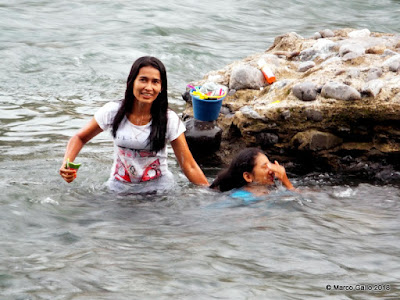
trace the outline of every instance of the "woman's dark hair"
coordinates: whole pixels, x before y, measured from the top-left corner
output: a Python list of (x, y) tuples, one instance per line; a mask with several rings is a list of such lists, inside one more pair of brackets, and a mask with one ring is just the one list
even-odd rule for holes
[(159, 70), (161, 78), (161, 91), (152, 104), (151, 111), (151, 116), (152, 120), (151, 131), (148, 140), (150, 144), (150, 150), (156, 152), (164, 148), (166, 141), (167, 115), (168, 106), (167, 85), (167, 76), (165, 67), (159, 59), (149, 56), (145, 56), (137, 59), (133, 64), (129, 75), (127, 81), (125, 96), (117, 113), (113, 121), (112, 128), (112, 135), (115, 137), (120, 124), (125, 116), (131, 113), (134, 101), (133, 88), (134, 82), (139, 72), (142, 67), (150, 66), (158, 70)]
[(228, 168), (222, 171), (218, 174), (216, 178), (211, 185), (210, 188), (218, 188), (221, 192), (228, 191), (235, 188), (239, 188), (246, 185), (247, 183), (243, 177), (243, 172), (252, 172), (255, 165), (255, 161), (258, 154), (263, 153), (260, 149), (256, 148), (245, 148), (238, 153), (233, 159)]

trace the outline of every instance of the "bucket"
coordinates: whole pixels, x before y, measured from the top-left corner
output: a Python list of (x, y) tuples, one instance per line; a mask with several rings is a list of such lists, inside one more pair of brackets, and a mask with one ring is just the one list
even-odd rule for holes
[(201, 121), (213, 121), (217, 119), (222, 105), (222, 102), (225, 97), (221, 97), (217, 99), (201, 99), (197, 96), (190, 93), (192, 98), (192, 103), (194, 115), (194, 118)]

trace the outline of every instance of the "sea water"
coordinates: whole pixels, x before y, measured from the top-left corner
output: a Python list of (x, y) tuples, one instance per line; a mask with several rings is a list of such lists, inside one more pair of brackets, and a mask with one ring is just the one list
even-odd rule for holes
[[(300, 191), (292, 193), (280, 189), (262, 199), (250, 203), (189, 184), (181, 171), (169, 147), (169, 165), (178, 186), (173, 191), (156, 195), (115, 194), (105, 187), (111, 167), (113, 149), (110, 136), (104, 132), (86, 145), (77, 159), (82, 164), (77, 179), (71, 184), (64, 183), (58, 173), (67, 141), (105, 102), (123, 97), (126, 79), (133, 61), (141, 55), (157, 55), (165, 64), (168, 71), (170, 107), (179, 113), (186, 106), (181, 96), (188, 82), (200, 79), (206, 73), (248, 56), (268, 49), (276, 36), (294, 31), (306, 38), (323, 29), (353, 28), (392, 33), (399, 33), (400, 1), (390, 1), (169, 1), (26, 1), (14, 0), (0, 3), (0, 267), (0, 299), (324, 299), (396, 299), (400, 293), (400, 224), (400, 187), (397, 183), (385, 184), (349, 181), (331, 174), (315, 174), (291, 178)], [(218, 166), (202, 166), (210, 182), (220, 170)]]

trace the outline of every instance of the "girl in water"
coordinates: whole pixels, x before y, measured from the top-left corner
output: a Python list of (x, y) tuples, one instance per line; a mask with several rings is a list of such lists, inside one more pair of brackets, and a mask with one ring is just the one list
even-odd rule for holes
[(236, 189), (232, 196), (235, 197), (257, 197), (269, 193), (270, 188), (275, 185), (275, 178), (281, 181), (284, 186), (289, 190), (295, 190), (292, 184), (289, 180), (286, 173), (285, 168), (276, 161), (273, 164), (262, 151), (256, 148), (246, 148), (237, 154), (233, 159), (228, 168), (220, 172), (217, 177), (209, 187), (217, 189), (223, 192)]

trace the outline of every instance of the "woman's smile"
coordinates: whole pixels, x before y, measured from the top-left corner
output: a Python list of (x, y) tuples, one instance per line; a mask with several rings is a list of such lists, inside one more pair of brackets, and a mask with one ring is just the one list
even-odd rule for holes
[(161, 91), (162, 86), (161, 83), (161, 78), (159, 70), (150, 66), (146, 66), (141, 68), (134, 82), (133, 87), (133, 92), (134, 96), (137, 101), (151, 104), (158, 96)]

